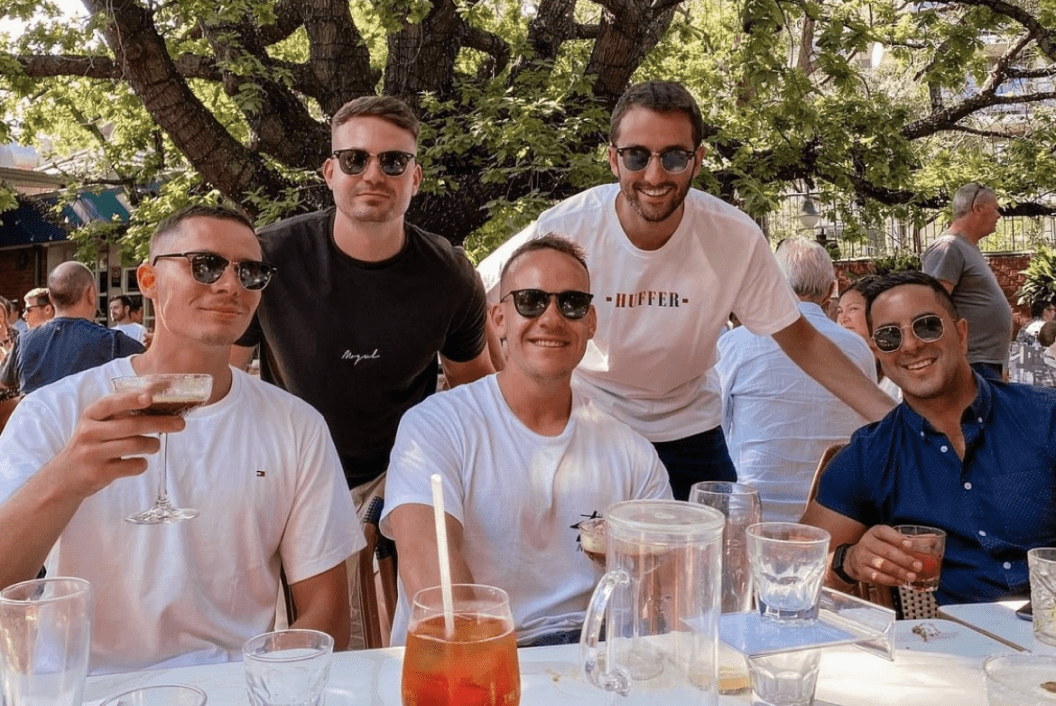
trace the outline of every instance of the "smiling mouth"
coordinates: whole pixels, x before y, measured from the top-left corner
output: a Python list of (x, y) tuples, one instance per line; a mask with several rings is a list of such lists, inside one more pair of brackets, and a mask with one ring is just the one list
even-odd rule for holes
[(567, 341), (563, 341), (551, 339), (530, 339), (529, 342), (534, 345), (546, 348), (560, 348), (569, 345)]
[(643, 187), (641, 186), (637, 187), (637, 191), (644, 196), (652, 198), (660, 198), (670, 193), (675, 188), (669, 185), (668, 186), (656, 187)]
[(917, 371), (925, 369), (930, 366), (935, 362), (935, 358), (929, 358), (917, 361), (901, 366), (910, 371)]

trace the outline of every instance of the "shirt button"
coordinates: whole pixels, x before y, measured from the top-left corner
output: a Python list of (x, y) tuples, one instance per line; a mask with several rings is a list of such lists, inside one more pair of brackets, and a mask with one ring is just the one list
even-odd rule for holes
[(981, 530), (978, 533), (980, 537), (985, 537), (987, 533), (985, 531)]
[(964, 488), (967, 490), (971, 490), (972, 488), (972, 484), (969, 482), (965, 482), (964, 484)]
[(921, 438), (923, 438), (925, 437), (925, 433), (926, 432), (922, 431), (920, 433)]
[(977, 419), (978, 423), (982, 424), (984, 420), (982, 419), (984, 418), (980, 417)]
[(1004, 569), (1008, 570), (1012, 568), (1012, 566), (1010, 562), (1004, 562), (1003, 567)]
[(944, 445), (940, 447), (940, 451), (944, 453), (948, 451), (948, 446)]

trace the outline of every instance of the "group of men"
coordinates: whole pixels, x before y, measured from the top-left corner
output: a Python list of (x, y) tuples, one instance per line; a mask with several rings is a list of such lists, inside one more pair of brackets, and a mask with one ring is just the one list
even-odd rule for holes
[[(507, 589), (522, 645), (575, 640), (598, 571), (578, 549), (575, 525), (620, 499), (687, 496), (694, 481), (737, 478), (723, 435), (717, 343), (729, 312), (812, 379), (817, 394), (837, 398), (865, 423), (827, 477), (805, 520), (829, 526), (845, 547), (839, 576), (895, 583), (915, 568), (882, 526), (898, 520), (936, 525), (941, 504), (965, 523), (982, 509), (1006, 510), (990, 491), (972, 515), (942, 494), (896, 514), (873, 485), (883, 442), (889, 489), (927, 481), (936, 463), (917, 463), (926, 450), (952, 469), (974, 463), (964, 489), (1004, 481), (972, 453), (978, 444), (1001, 449), (1008, 405), (1028, 401), (1045, 416), (1056, 399), (972, 378), (963, 355), (968, 327), (932, 286), (897, 281), (869, 302), (873, 344), (886, 372), (906, 390), (900, 407), (878, 389), (861, 347), (843, 346), (814, 309), (831, 284), (796, 280), (810, 247), (790, 242), (775, 257), (755, 223), (735, 207), (690, 186), (704, 161), (701, 111), (679, 84), (652, 81), (629, 88), (614, 109), (607, 158), (617, 183), (595, 187), (550, 209), (475, 271), (447, 241), (404, 222), (404, 215), (423, 178), (417, 153), (418, 120), (402, 102), (385, 96), (355, 99), (332, 119), (332, 153), (322, 168), (336, 206), (254, 232), (246, 220), (226, 209), (195, 206), (160, 224), (136, 277), (157, 318), (150, 350), (66, 377), (25, 397), (0, 439), (0, 586), (35, 576), (38, 571), (87, 577), (99, 587), (92, 667), (98, 671), (236, 658), (242, 640), (271, 628), (281, 569), (289, 579), (297, 614), (294, 625), (327, 630), (343, 647), (356, 632), (346, 565), (364, 543), (355, 512), (374, 496), (386, 497), (381, 530), (397, 541), (401, 590), (392, 641), (402, 643), (413, 591), (438, 582), (437, 543), (431, 528), (430, 474), (443, 477), (451, 572), (457, 580), (490, 583)], [(185, 418), (136, 415), (151, 396), (110, 393), (109, 378), (159, 372), (210, 373), (215, 381), (208, 403)], [(1015, 529), (957, 537), (972, 560), (1001, 553), (1011, 564), (1009, 590), (1021, 590), (1022, 550), (1054, 540), (1047, 501)], [(155, 486), (157, 433), (169, 433), (169, 491), (175, 503), (200, 509), (201, 516), (179, 525), (139, 528), (121, 519), (148, 504)], [(1038, 492), (1053, 462), (1039, 424), (1033, 445), (1019, 445), (1014, 466)], [(261, 382), (239, 371), (257, 344), (261, 349)], [(439, 361), (453, 389), (433, 397)]]

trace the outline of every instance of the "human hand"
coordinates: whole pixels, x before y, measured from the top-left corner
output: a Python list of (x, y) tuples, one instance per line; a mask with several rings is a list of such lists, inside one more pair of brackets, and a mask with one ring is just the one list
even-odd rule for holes
[(892, 527), (885, 525), (877, 525), (869, 529), (854, 546), (848, 549), (844, 562), (844, 570), (851, 576), (861, 581), (884, 585), (895, 586), (914, 581), (920, 571), (924, 568), (922, 562), (907, 551), (912, 544), (910, 540)]
[(178, 432), (185, 428), (185, 422), (181, 417), (169, 416), (137, 415), (136, 411), (148, 407), (152, 402), (151, 394), (142, 392), (125, 392), (107, 395), (85, 408), (72, 435), (65, 446), (47, 467), (63, 475), (63, 487), (83, 498), (93, 494), (118, 478), (140, 474), (147, 469), (147, 459), (142, 456), (158, 453), (160, 440), (151, 434)]

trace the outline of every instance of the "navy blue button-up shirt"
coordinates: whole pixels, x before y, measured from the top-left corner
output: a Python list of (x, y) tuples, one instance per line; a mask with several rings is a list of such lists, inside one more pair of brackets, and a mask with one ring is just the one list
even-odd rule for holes
[(856, 431), (849, 445), (833, 460), (820, 482), (817, 500), (823, 506), (869, 527), (876, 525), (921, 524), (940, 528), (948, 532), (937, 600), (940, 604), (992, 601), (1029, 593), (1026, 551), (1037, 546), (1056, 546), (1056, 389), (991, 382), (975, 374), (978, 395), (962, 415), (961, 426), (965, 441), (965, 458), (960, 460), (948, 438), (903, 402), (882, 420)]

